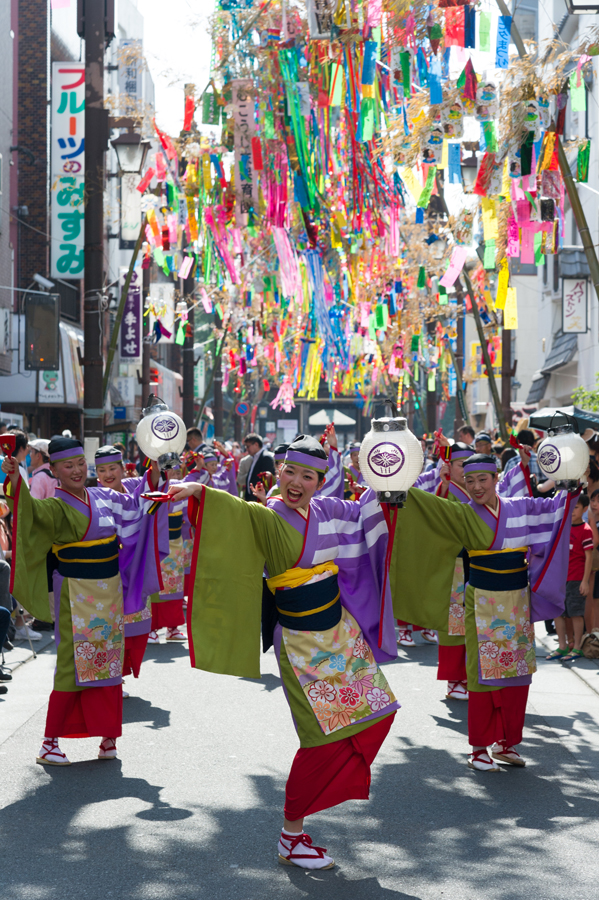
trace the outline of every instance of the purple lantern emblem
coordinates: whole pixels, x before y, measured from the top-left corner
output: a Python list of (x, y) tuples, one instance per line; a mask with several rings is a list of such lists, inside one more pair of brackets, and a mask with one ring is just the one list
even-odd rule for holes
[(398, 473), (404, 465), (405, 459), (403, 451), (395, 444), (389, 441), (385, 441), (377, 444), (368, 452), (367, 463), (371, 470), (375, 475), (386, 478), (392, 477)]

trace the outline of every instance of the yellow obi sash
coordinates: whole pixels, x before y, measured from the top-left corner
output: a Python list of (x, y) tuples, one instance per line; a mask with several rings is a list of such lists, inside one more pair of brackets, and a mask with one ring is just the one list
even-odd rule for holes
[(268, 588), (273, 592), (279, 588), (294, 588), (304, 584), (309, 581), (315, 576), (326, 572), (330, 572), (334, 575), (338, 573), (339, 569), (336, 563), (332, 560), (310, 568), (305, 568), (295, 567), (287, 570), (279, 575), (267, 579)]

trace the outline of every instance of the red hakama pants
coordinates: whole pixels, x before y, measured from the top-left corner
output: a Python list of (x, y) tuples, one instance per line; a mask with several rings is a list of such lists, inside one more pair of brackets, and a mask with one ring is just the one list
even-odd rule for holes
[(467, 682), (466, 661), (466, 649), (465, 644), (450, 646), (444, 646), (440, 644), (438, 650), (439, 650), (438, 661), (437, 680), (452, 682)]
[(51, 691), (46, 722), (45, 736), (55, 738), (82, 738), (94, 736), (118, 738), (122, 733), (122, 685), (86, 688), (80, 691)]
[(185, 623), (185, 618), (183, 608), (183, 599), (174, 599), (160, 602), (152, 602), (151, 606), (152, 616), (152, 630), (158, 630), (164, 627), (171, 628), (177, 627)]
[(494, 691), (482, 692), (470, 691), (468, 709), (468, 738), (471, 746), (487, 747), (495, 742), (506, 741), (510, 747), (521, 743), (529, 685), (507, 687)]
[(149, 632), (141, 634), (129, 636), (125, 635), (125, 649), (123, 667), (123, 677), (132, 674), (135, 678), (139, 678), (140, 669), (147, 644)]
[(286, 819), (293, 821), (334, 806), (350, 799), (368, 799), (371, 780), (370, 767), (389, 731), (395, 715), (395, 712), (353, 736), (332, 743), (309, 748), (300, 748), (296, 753), (287, 782), (284, 814)]
[(425, 630), (422, 626), (412, 625), (412, 624), (399, 619), (397, 619), (397, 624), (399, 628), (409, 630), (411, 626), (413, 633), (421, 630)]

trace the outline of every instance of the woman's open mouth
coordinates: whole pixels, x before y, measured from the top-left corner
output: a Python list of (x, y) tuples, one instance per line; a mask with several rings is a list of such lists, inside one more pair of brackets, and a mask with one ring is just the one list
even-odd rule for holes
[(302, 493), (303, 492), (288, 488), (287, 492), (288, 498), (291, 502), (297, 502), (302, 498)]

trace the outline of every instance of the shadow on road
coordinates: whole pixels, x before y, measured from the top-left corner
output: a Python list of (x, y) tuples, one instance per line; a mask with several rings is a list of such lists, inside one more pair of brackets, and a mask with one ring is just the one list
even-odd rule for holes
[[(534, 765), (524, 770), (506, 769), (501, 775), (477, 774), (465, 768), (466, 742), (463, 759), (441, 749), (418, 745), (402, 737), (399, 717), (386, 745), (386, 762), (374, 766), (371, 803), (355, 802), (311, 817), (308, 828), (316, 844), (327, 846), (338, 862), (337, 870), (318, 874), (283, 868), (276, 865), (276, 844), (284, 798), (284, 778), (268, 774), (246, 776), (253, 805), (236, 807), (229, 794), (221, 806), (213, 800), (205, 804), (193, 788), (194, 769), (188, 756), (182, 769), (175, 745), (164, 759), (165, 776), (159, 784), (123, 775), (120, 762), (80, 762), (68, 768), (32, 768), (31, 788), (24, 798), (0, 811), (4, 847), (10, 846), (10, 866), (4, 868), (0, 881), (4, 896), (58, 900), (78, 894), (77, 885), (85, 884), (85, 900), (131, 897), (135, 900), (283, 900), (305, 897), (327, 900), (422, 900), (419, 896), (401, 889), (406, 880), (439, 887), (438, 897), (461, 895), (444, 890), (449, 879), (458, 878), (468, 897), (476, 896), (481, 880), (496, 887), (493, 892), (481, 890), (480, 896), (498, 898), (547, 896), (544, 866), (531, 870), (531, 860), (542, 853), (548, 839), (555, 835), (560, 841), (583, 821), (597, 821), (599, 803), (594, 787), (542, 719), (532, 716), (527, 723), (526, 752)], [(128, 721), (152, 721), (154, 728), (162, 728), (167, 719), (143, 700), (126, 701)], [(451, 707), (446, 718), (434, 716), (437, 724), (465, 734), (465, 709)], [(168, 803), (174, 774), (191, 785), (183, 807)], [(524, 879), (530, 892), (520, 892)], [(256, 759), (257, 769), (269, 761)]]

